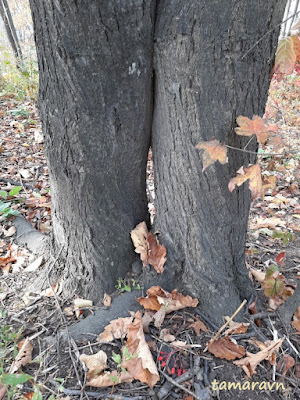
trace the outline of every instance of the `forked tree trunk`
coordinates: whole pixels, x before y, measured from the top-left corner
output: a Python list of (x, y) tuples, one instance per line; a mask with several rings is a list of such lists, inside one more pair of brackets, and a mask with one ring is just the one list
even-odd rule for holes
[(12, 18), (11, 14), (7, 0), (0, 0), (0, 14), (3, 20), (8, 39), (13, 51), (15, 58), (17, 67), (21, 69), (24, 73), (25, 69), (24, 62), (22, 53), (21, 49), (14, 24)]
[(154, 12), (153, 1), (145, 0), (132, 1), (66, 0), (61, 1), (31, 0), (40, 75), (39, 99), (48, 159), (53, 207), (53, 233), (55, 254), (63, 247), (61, 259), (65, 261), (65, 293), (75, 292), (96, 300), (102, 299), (103, 293), (113, 291), (118, 277), (123, 277), (130, 268), (135, 256), (129, 232), (140, 222), (148, 219), (145, 176), (150, 137), (152, 106), (152, 73), (153, 21)]
[[(194, 146), (201, 140), (208, 140), (214, 137), (224, 143), (238, 147), (244, 146), (247, 141), (236, 137), (233, 131), (237, 115), (263, 115), (277, 39), (285, 2), (273, 0), (262, 1), (180, 0), (148, 0), (65, 0), (59, 1), (31, 0), (40, 71), (40, 108), (46, 142), (52, 190), (54, 247), (57, 251), (62, 248), (68, 287), (97, 300), (105, 292), (113, 289), (116, 279), (127, 271), (134, 256), (129, 234), (134, 225), (146, 219), (145, 171), (152, 119), (152, 61), (154, 45), (155, 92), (154, 96), (153, 145), (156, 190), (156, 225), (168, 250), (167, 274), (173, 274), (179, 283), (199, 298), (204, 309), (217, 321), (223, 314), (230, 314), (251, 291), (244, 260), (244, 248), (250, 199), (250, 194), (246, 184), (231, 194), (227, 189), (228, 182), (240, 166), (255, 161), (245, 153), (230, 151), (228, 165), (215, 164), (202, 173), (201, 157)], [(272, 32), (255, 45), (268, 30), (275, 28)], [(156, 19), (155, 36), (153, 40), (154, 15)], [(252, 139), (250, 150), (257, 147)], [(247, 54), (252, 45), (256, 46)]]
[[(229, 163), (223, 166), (217, 162), (202, 172), (202, 158), (195, 146), (198, 142), (216, 138), (222, 143), (241, 148), (245, 146), (249, 138), (241, 139), (234, 132), (237, 116), (263, 115), (268, 92), (270, 75), (280, 27), (275, 27), (281, 22), (285, 3), (274, 0), (250, 2), (246, 0), (237, 2), (213, 0), (199, 1), (161, 0), (158, 7), (155, 35), (155, 100), (153, 134), (154, 173), (156, 185), (156, 210), (155, 227), (160, 233), (161, 242), (166, 244), (169, 256), (168, 267), (174, 269), (178, 284), (199, 298), (203, 309), (219, 322), (222, 315), (231, 315), (244, 298), (249, 298), (251, 294), (251, 285), (245, 265), (245, 243), (250, 202), (250, 193), (247, 183), (230, 194), (227, 183), (240, 167), (255, 162), (254, 156), (233, 150), (228, 152)], [(256, 143), (253, 139), (247, 150), (257, 150)], [(262, 38), (271, 28), (275, 28), (271, 33)]]

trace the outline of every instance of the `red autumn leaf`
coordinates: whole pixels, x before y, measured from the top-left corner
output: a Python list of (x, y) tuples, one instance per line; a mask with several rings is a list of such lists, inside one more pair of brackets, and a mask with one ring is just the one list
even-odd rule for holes
[(237, 124), (240, 126), (235, 129), (236, 134), (243, 136), (249, 136), (256, 135), (258, 142), (264, 144), (271, 132), (277, 131), (278, 127), (274, 124), (270, 125), (266, 124), (264, 120), (261, 117), (254, 115), (251, 121), (248, 117), (241, 116), (237, 117)]
[(215, 163), (215, 161), (219, 161), (222, 165), (228, 162), (227, 153), (227, 148), (217, 140), (215, 139), (211, 139), (213, 140), (199, 142), (196, 146), (197, 149), (201, 149), (204, 150), (203, 155), (203, 167), (202, 171), (204, 171), (210, 165)]
[(251, 191), (252, 195), (252, 199), (257, 199), (255, 198), (261, 197), (260, 196), (262, 192), (262, 187), (261, 170), (259, 164), (255, 164), (255, 165), (250, 166), (247, 168), (243, 168), (238, 171), (238, 175), (230, 180), (228, 187), (229, 191), (231, 192), (234, 190), (235, 186), (240, 186), (249, 179), (249, 188)]
[(276, 260), (276, 262), (282, 266), (283, 266), (285, 257), (285, 252), (282, 252), (278, 254), (275, 260)]

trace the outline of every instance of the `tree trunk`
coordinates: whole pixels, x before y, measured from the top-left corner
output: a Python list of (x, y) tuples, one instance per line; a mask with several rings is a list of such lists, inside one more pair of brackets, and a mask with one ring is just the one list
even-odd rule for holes
[(17, 35), (16, 31), (11, 15), (9, 7), (7, 0), (0, 0), (0, 14), (3, 20), (8, 39), (14, 53), (15, 58), (17, 67), (19, 68), (24, 72), (25, 70), (22, 52), (21, 49)]
[[(40, 72), (40, 110), (43, 123), (50, 172), (53, 207), (53, 244), (57, 252), (61, 249), (65, 265), (66, 287), (95, 299), (101, 298), (104, 291), (112, 291), (117, 278), (128, 270), (135, 255), (129, 234), (136, 224), (148, 218), (145, 189), (145, 172), (152, 120), (152, 58), (154, 49), (155, 86), (152, 138), (156, 188), (156, 226), (169, 252), (165, 275), (175, 277), (178, 284), (199, 298), (204, 310), (219, 322), (221, 315), (231, 314), (245, 297), (250, 297), (251, 289), (244, 259), (244, 249), (250, 200), (249, 190), (246, 184), (230, 194), (227, 182), (241, 166), (256, 160), (243, 152), (229, 151), (229, 165), (213, 164), (203, 174), (201, 157), (194, 146), (201, 140), (218, 139), (223, 143), (242, 148), (248, 140), (236, 136), (233, 131), (237, 115), (250, 116), (263, 114), (269, 85), (269, 74), (273, 63), (280, 23), (286, 3), (273, 0), (260, 1), (174, 0), (132, 0), (65, 0), (52, 2), (47, 0), (30, 0), (32, 9)], [(258, 146), (253, 139), (247, 149), (256, 150)], [(156, 21), (154, 38), (154, 16)]]
[(45, 0), (30, 0), (34, 24), (40, 75), (39, 102), (46, 144), (53, 206), (53, 243), (56, 254), (62, 246), (62, 258), (65, 262), (65, 283), (64, 290), (79, 293), (95, 300), (101, 299), (104, 292), (113, 292), (118, 277), (123, 277), (136, 257), (130, 237), (130, 231), (140, 222), (148, 219), (145, 181), (147, 157), (149, 147), (152, 109), (152, 67), (154, 0), (140, 0), (103, 1), (95, 0), (67, 0), (56, 2)]
[[(249, 298), (252, 292), (244, 257), (247, 224), (250, 202), (248, 183), (230, 193), (227, 184), (239, 168), (255, 162), (254, 158), (248, 154), (232, 150), (228, 153), (229, 163), (223, 166), (217, 162), (202, 172), (202, 159), (195, 147), (197, 143), (215, 138), (228, 145), (243, 148), (250, 138), (239, 138), (234, 132), (236, 117), (240, 115), (246, 116), (263, 115), (269, 87), (269, 79), (275, 51), (285, 3), (272, 0), (262, 2), (209, 0), (198, 2), (191, 0), (161, 0), (158, 7), (155, 34), (154, 66), (155, 70), (155, 98), (153, 132), (154, 173), (156, 186), (156, 208), (155, 227), (160, 233), (160, 239), (168, 248), (168, 268), (173, 270), (179, 286), (183, 286), (192, 294), (198, 297), (203, 308), (214, 320), (219, 321), (223, 315), (231, 315), (244, 298)], [(256, 151), (257, 145), (253, 139), (247, 149)], [(272, 28), (271, 33), (263, 37)]]

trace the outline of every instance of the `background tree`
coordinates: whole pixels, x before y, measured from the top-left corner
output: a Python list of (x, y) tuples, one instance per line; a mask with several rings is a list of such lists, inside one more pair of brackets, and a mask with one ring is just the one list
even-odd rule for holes
[[(176, 0), (100, 1), (93, 0), (50, 2), (46, 0), (31, 0), (40, 74), (40, 112), (43, 123), (50, 174), (53, 205), (53, 248), (55, 252), (61, 251), (61, 258), (64, 263), (65, 288), (99, 300), (105, 291), (113, 291), (117, 277), (125, 275), (135, 257), (129, 234), (138, 222), (148, 219), (145, 189), (145, 172), (149, 145), (153, 146), (156, 192), (157, 197), (155, 227), (160, 233), (160, 241), (166, 245), (168, 252), (165, 280), (169, 285), (182, 286), (200, 299), (200, 304), (215, 319), (233, 312), (243, 298), (252, 294), (244, 259), (244, 248), (251, 194), (246, 184), (230, 194), (227, 183), (240, 166), (255, 162), (246, 152), (229, 151), (229, 165), (214, 164), (202, 173), (202, 159), (194, 146), (200, 141), (215, 138), (228, 145), (243, 148), (248, 141), (233, 134), (237, 115), (263, 115), (281, 20), (286, 3), (269, 0), (262, 2), (206, 0), (201, 2)], [(256, 150), (258, 146), (253, 139), (247, 149)]]
[(7, 0), (0, 0), (0, 14), (2, 19), (4, 23), (5, 30), (7, 34), (8, 39), (13, 51), (15, 58), (17, 67), (25, 71), (25, 67), (24, 64), (22, 51), (19, 42), (15, 27), (13, 21), (10, 10)]

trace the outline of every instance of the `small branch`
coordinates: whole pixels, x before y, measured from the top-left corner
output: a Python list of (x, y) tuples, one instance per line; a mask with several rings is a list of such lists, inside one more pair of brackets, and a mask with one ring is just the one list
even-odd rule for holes
[(241, 58), (242, 61), (258, 44), (265, 38), (265, 37), (271, 33), (280, 26), (290, 19), (296, 16), (299, 12), (300, 11), (298, 11), (280, 23), (278, 24), (273, 28), (267, 32), (251, 47)]
[(247, 153), (254, 154), (258, 156), (281, 156), (284, 154), (280, 153), (260, 153), (252, 151), (246, 150), (247, 149), (242, 149), (228, 145), (225, 144), (225, 147), (236, 150)]
[[(177, 387), (185, 392), (189, 394), (195, 398), (197, 400), (201, 400), (198, 396), (194, 395), (196, 394), (186, 388), (182, 385), (178, 383), (168, 375), (161, 370), (159, 371), (171, 384), (172, 382), (172, 385)], [(182, 376), (184, 379), (184, 375), (185, 375), (188, 373), (184, 374)]]
[[(213, 338), (211, 339), (210, 344), (211, 344), (218, 339), (222, 332), (229, 324), (239, 312), (247, 302), (247, 300), (245, 299), (234, 313), (228, 320), (219, 330)], [(208, 348), (207, 345), (204, 351), (207, 351)]]

